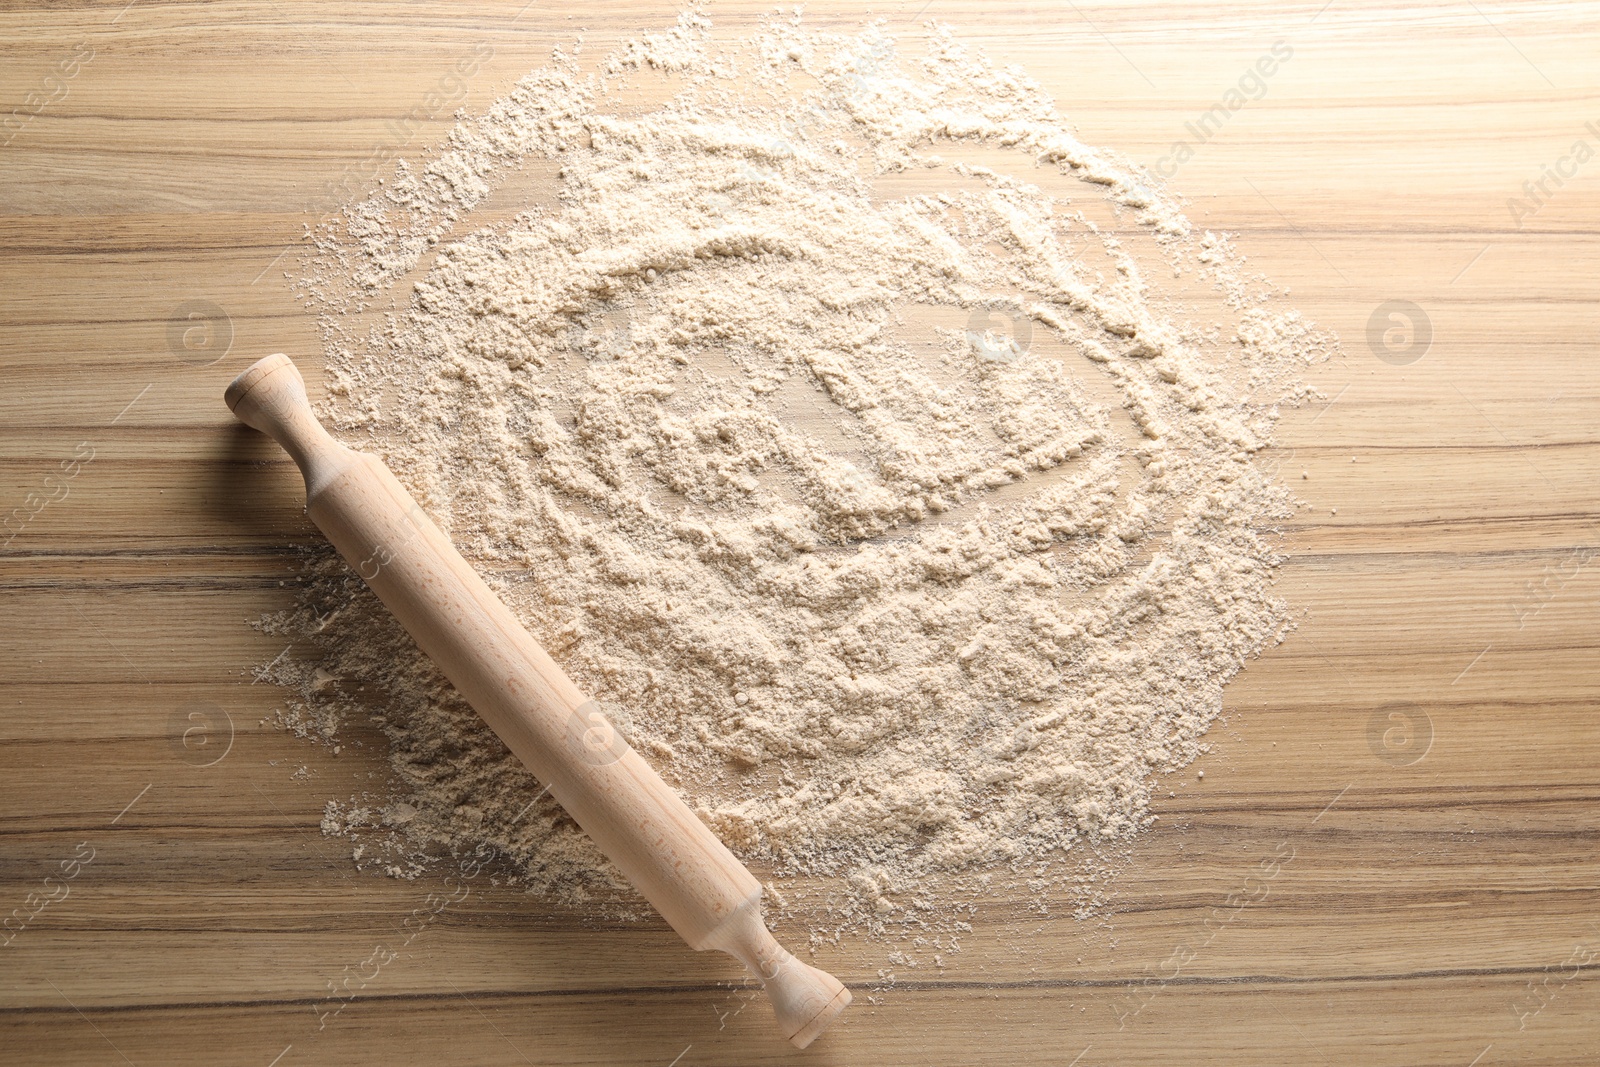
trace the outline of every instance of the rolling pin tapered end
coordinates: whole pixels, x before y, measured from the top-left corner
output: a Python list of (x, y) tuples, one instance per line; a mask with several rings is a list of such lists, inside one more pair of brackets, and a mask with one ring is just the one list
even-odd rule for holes
[[(283, 381), (274, 381), (268, 390), (275, 393), (291, 381), (297, 384), (302, 397), (304, 393), (304, 383), (292, 361), (286, 354), (276, 353), (259, 360), (235, 378), (225, 391), (224, 398), (229, 409), (239, 415), (242, 420), (249, 422), (240, 410), (240, 404), (253, 397), (259, 387), (263, 386), (268, 380), (287, 371)], [(256, 406), (253, 401), (246, 409)]]
[(716, 949), (734, 956), (762, 981), (783, 1034), (798, 1048), (806, 1048), (852, 1002), (852, 994), (836, 977), (800, 961), (779, 944), (762, 921), (758, 895), (736, 911), (695, 948)]
[(278, 352), (261, 359), (238, 376), (225, 390), (224, 399), (230, 409), (241, 422), (275, 439), (291, 456), (304, 474), (309, 500), (353, 454), (329, 436), (317, 419), (308, 398), (304, 381), (298, 369), (289, 356)]
[(773, 1004), (780, 1026), (795, 1047), (803, 1049), (825, 1030), (853, 999), (851, 992), (832, 975), (803, 963), (791, 956), (787, 965), (776, 977), (766, 981), (766, 990)]

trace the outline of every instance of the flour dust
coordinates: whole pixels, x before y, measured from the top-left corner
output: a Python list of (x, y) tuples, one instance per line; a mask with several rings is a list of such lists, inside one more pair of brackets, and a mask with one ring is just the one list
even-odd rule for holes
[[(554, 656), (730, 846), (818, 928), (958, 930), (974, 899), (1005, 884), (1040, 898), (1083, 883), (1084, 862), (1146, 828), (1154, 783), (1197, 758), (1231, 676), (1288, 630), (1270, 531), (1290, 502), (1259, 462), (1281, 405), (1305, 397), (1302, 374), (1333, 342), (1278, 301), (1223, 235), (1194, 231), (1174, 197), (1118, 153), (1081, 144), (1039, 85), (937, 29), (912, 55), (875, 24), (855, 34), (820, 33), (785, 15), (732, 42), (696, 10), (594, 62), (564, 50), (324, 229), (301, 282), (327, 337), (327, 419), (349, 444), (379, 452)], [(489, 843), (528, 890), (592, 909), (642, 911), (608, 863), (454, 693), (341, 560), (323, 553), (308, 561), (306, 595), (267, 628), (308, 642), (312, 661), (270, 671), (292, 694), (283, 725), (331, 743), (351, 715), (372, 716), (388, 736), (395, 789), (328, 802), (325, 831), (350, 836), (356, 863), (411, 877), (453, 852)]]

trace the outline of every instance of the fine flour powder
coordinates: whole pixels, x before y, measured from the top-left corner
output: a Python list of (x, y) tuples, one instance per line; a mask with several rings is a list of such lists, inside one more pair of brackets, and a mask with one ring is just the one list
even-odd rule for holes
[[(1122, 156), (1082, 144), (1038, 85), (937, 30), (910, 55), (876, 25), (855, 34), (818, 33), (785, 14), (730, 42), (697, 10), (597, 60), (565, 50), (323, 230), (300, 284), (322, 320), (328, 361), (325, 418), (349, 444), (380, 453), (541, 642), (734, 851), (816, 921), (832, 927), (952, 929), (982, 886), (1069, 887), (1078, 857), (1137, 835), (1159, 777), (1196, 759), (1230, 677), (1288, 629), (1269, 529), (1292, 505), (1260, 462), (1280, 405), (1306, 396), (1300, 375), (1334, 350), (1330, 338), (1286, 310), (1223, 236), (1194, 230), (1172, 197)], [(328, 802), (325, 831), (350, 836), (356, 863), (411, 877), (459, 850), (490, 843), (529, 890), (611, 913), (641, 910), (615, 871), (442, 679), (343, 562), (327, 553), (310, 557), (305, 595), (267, 628), (308, 642), (312, 658), (266, 672), (289, 689), (283, 725), (332, 745), (351, 716), (373, 716), (389, 737), (392, 789)]]

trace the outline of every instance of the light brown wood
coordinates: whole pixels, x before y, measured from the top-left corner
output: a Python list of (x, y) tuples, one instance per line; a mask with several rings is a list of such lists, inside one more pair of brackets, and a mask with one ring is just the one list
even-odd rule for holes
[[(1169, 3), (874, 4), (891, 32), (914, 41), (926, 16), (1029, 72), (1053, 92), (1084, 138), (1151, 164), (1277, 39), (1296, 55), (1172, 180), (1201, 224), (1226, 230), (1307, 316), (1340, 332), (1346, 357), (1311, 372), (1325, 399), (1286, 414), (1278, 457), (1316, 508), (1286, 526), (1282, 592), (1301, 614), (1299, 630), (1231, 685), (1201, 780), (1174, 777), (1110, 891), (1112, 909), (1079, 923), (1066, 900), (986, 899), (942, 969), (908, 938), (887, 944), (849, 937), (807, 956), (858, 991), (849, 1016), (801, 1054), (786, 1047), (732, 960), (688, 952), (666, 923), (600, 924), (480, 875), (410, 882), (363, 875), (318, 827), (325, 800), (384, 788), (383, 736), (356, 723), (339, 757), (264, 724), (284, 698), (250, 671), (275, 657), (309, 655), (250, 626), (294, 601), (300, 550), (318, 540), (291, 460), (222, 410), (217, 391), (263, 354), (318, 352), (321, 338), (283, 279), (305, 224), (335, 204), (330, 187), (371, 153), (480, 40), (494, 50), (455, 101), (476, 109), (586, 26), (585, 55), (674, 16), (669, 5), (406, 4), (220, 3), (11, 4), (0, 16), (0, 116), (23, 104), (84, 41), (95, 53), (0, 151), (0, 514), (49, 496), (0, 555), (0, 917), (61, 891), (0, 949), (0, 1058), (9, 1064), (554, 1064), (1055, 1064), (1575, 1066), (1600, 1062), (1600, 978), (1584, 956), (1600, 945), (1600, 568), (1596, 567), (1600, 397), (1594, 311), (1600, 267), (1600, 158), (1586, 164), (1519, 226), (1506, 204), (1600, 120), (1595, 4)], [(1433, 348), (1408, 367), (1382, 363), (1364, 341), (1373, 309), (1401, 297), (1432, 316)], [(1368, 732), (1398, 702), (1419, 708), (1433, 744), (1416, 763), (1397, 762)], [(786, 889), (796, 913), (776, 931), (791, 946), (826, 920), (827, 879)], [(173, 350), (168, 331), (192, 299), (221, 308), (211, 348)], [(854, 27), (865, 6), (809, 2), (807, 20)], [(747, 28), (764, 5), (715, 3), (720, 25)], [(431, 143), (450, 121), (443, 111), (418, 123), (406, 151)], [(314, 394), (321, 376), (311, 356), (299, 359)]]
[(289, 452), (305, 478), (308, 515), (485, 721), (693, 950), (717, 949), (736, 957), (768, 990), (781, 1032), (798, 1048), (806, 1048), (851, 1002), (851, 993), (831, 975), (798, 961), (775, 941), (761, 919), (762, 886), (617, 731), (594, 701), (585, 696), (496, 596), (378, 458), (347, 448), (325, 432), (312, 411), (300, 373), (288, 356), (275, 353), (245, 370), (225, 391), (226, 404), (241, 421), (275, 439)]

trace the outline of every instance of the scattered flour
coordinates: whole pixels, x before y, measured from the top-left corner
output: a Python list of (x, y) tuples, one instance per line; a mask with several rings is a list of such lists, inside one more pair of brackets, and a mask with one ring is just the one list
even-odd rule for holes
[[(734, 850), (793, 903), (824, 879), (835, 926), (958, 928), (974, 892), (1001, 880), (1043, 897), (1084, 851), (1124, 842), (1146, 825), (1153, 778), (1195, 760), (1230, 676), (1287, 630), (1268, 531), (1290, 502), (1258, 462), (1281, 403), (1305, 395), (1299, 374), (1332, 351), (1330, 338), (1272, 302), (1225, 237), (1194, 233), (1174, 199), (1121, 156), (1081, 144), (1038, 85), (934, 30), (924, 55), (908, 56), (876, 25), (851, 36), (813, 31), (784, 15), (739, 42), (718, 41), (703, 13), (690, 9), (671, 29), (626, 44), (589, 70), (563, 52), (323, 231), (302, 283), (327, 336), (328, 419), (351, 444), (380, 452), (542, 642)], [(313, 643), (317, 664), (278, 665), (271, 676), (296, 688), (285, 724), (330, 744), (349, 715), (373, 715), (388, 735), (399, 792), (329, 803), (325, 831), (354, 836), (356, 861), (409, 877), (450, 851), (491, 843), (534, 892), (625, 907), (631, 895), (587, 840), (446, 684), (342, 562), (323, 553), (310, 560), (303, 600), (267, 626)]]

